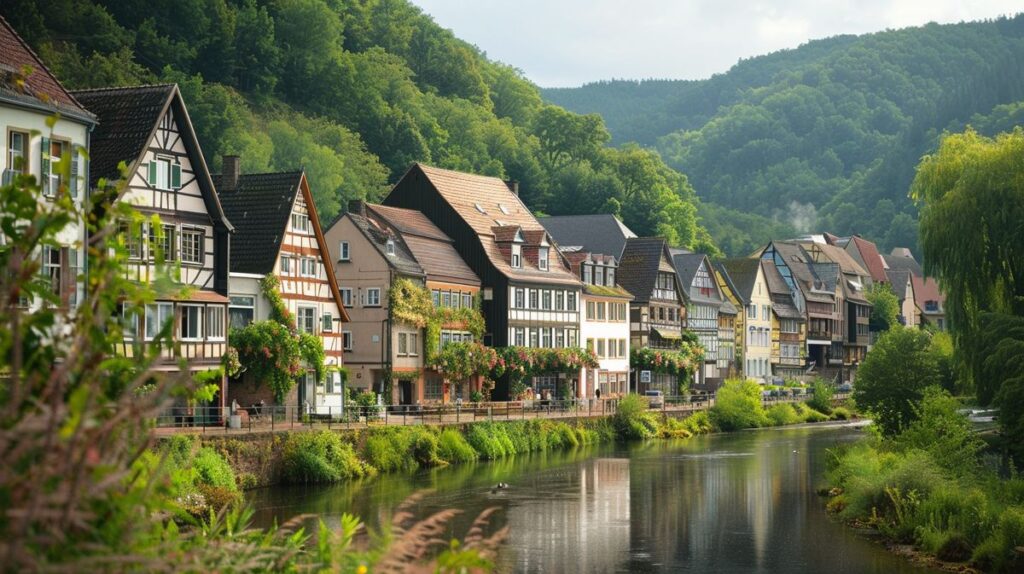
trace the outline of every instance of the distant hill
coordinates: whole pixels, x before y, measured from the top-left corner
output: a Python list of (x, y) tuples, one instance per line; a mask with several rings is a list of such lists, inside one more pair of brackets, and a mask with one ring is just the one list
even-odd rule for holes
[(686, 177), (668, 168), (656, 153), (634, 147), (608, 148), (609, 135), (599, 115), (578, 115), (542, 101), (538, 88), (511, 67), (491, 60), (405, 0), (62, 0), (58, 2), (2, 0), (0, 11), (69, 88), (82, 88), (176, 81), (182, 90), (209, 164), (216, 170), (224, 153), (241, 154), (243, 172), (306, 168), (321, 218), (329, 221), (352, 198), (379, 200), (413, 162), (518, 180), (524, 201), (534, 211), (552, 214), (615, 212), (638, 234), (667, 236), (675, 244), (715, 251), (707, 232), (697, 223), (697, 198)]
[(686, 174), (704, 203), (701, 214), (716, 241), (728, 252), (739, 255), (779, 229), (826, 229), (839, 234), (859, 232), (886, 247), (916, 244), (916, 209), (906, 197), (919, 157), (933, 150), (943, 129), (962, 129), (968, 122), (985, 123), (979, 130), (1010, 130), (1024, 115), (1014, 103), (1024, 100), (1024, 15), (991, 21), (927, 26), (858, 36), (843, 36), (810, 42), (798, 48), (742, 61), (725, 73), (702, 81), (617, 81), (592, 83), (580, 88), (542, 90), (544, 99), (579, 113), (601, 113), (616, 143), (631, 141), (655, 148), (670, 166)]

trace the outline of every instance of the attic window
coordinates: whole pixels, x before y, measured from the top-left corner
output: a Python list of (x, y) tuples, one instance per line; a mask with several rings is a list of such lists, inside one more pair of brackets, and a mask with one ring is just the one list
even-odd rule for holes
[(504, 215), (508, 215), (510, 214), (510, 210), (503, 204), (498, 203), (498, 206), (502, 213), (506, 214)]
[(396, 252), (394, 240), (388, 239), (386, 243), (386, 252), (389, 256), (393, 256)]
[(483, 214), (487, 213), (485, 209), (480, 205), (480, 204), (476, 203), (474, 205), (477, 211)]

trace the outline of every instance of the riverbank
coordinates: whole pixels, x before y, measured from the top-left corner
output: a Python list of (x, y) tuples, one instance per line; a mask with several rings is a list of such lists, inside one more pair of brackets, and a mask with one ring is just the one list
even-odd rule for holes
[(290, 432), (249, 433), (242, 435), (192, 435), (201, 447), (219, 454), (233, 470), (238, 489), (245, 490), (281, 484), (329, 483), (394, 472), (409, 472), (482, 460), (493, 460), (531, 452), (568, 450), (584, 445), (633, 440), (683, 438), (715, 432), (833, 420), (846, 420), (853, 416), (848, 408), (841, 406), (832, 407), (832, 395), (811, 396), (807, 402), (765, 404), (756, 383), (731, 382), (720, 391), (716, 404), (707, 411), (697, 411), (684, 418), (676, 418), (673, 413), (649, 409), (646, 401), (635, 395), (621, 399), (614, 415), (576, 419), (540, 419), (467, 422), (451, 425), (405, 425), (323, 429), (305, 429), (301, 426)]
[(856, 528), (867, 528), (884, 538), (890, 549), (919, 563), (954, 571), (1019, 572), (1024, 569), (1024, 480), (1014, 471), (1007, 477), (1000, 477), (993, 465), (984, 463), (984, 446), (964, 417), (957, 414), (958, 402), (947, 396), (936, 394), (924, 398), (921, 419), (893, 438), (870, 436), (856, 443), (832, 449), (827, 477), (829, 482), (827, 510)]

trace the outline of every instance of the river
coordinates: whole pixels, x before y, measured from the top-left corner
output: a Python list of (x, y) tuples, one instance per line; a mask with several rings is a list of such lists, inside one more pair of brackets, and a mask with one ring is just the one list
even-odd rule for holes
[[(474, 517), (488, 506), (501, 508), (493, 524), (510, 526), (511, 533), (498, 559), (498, 572), (595, 573), (629, 572), (816, 573), (845, 574), (930, 572), (911, 565), (827, 516), (816, 490), (820, 487), (828, 448), (861, 437), (861, 431), (845, 426), (820, 425), (751, 431), (678, 440), (583, 448), (572, 452), (540, 453), (503, 460), (424, 471), (414, 475), (387, 475), (360, 482), (323, 487), (276, 487), (250, 492), (259, 527), (303, 513), (314, 513), (335, 526), (344, 511), (360, 516), (371, 528), (380, 529), (398, 504), (414, 491), (431, 490), (417, 506), (422, 516), (448, 507), (465, 511), (453, 524), (453, 535), (463, 535)], [(510, 488), (491, 492), (497, 482), (508, 482)]]

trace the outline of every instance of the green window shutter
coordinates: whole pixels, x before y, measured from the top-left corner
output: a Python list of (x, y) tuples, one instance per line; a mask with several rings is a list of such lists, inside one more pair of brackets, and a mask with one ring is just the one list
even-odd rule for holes
[(71, 151), (72, 159), (70, 181), (68, 187), (72, 198), (78, 198), (79, 178), (79, 166), (80, 162), (78, 153), (74, 150)]
[(44, 136), (41, 140), (40, 157), (40, 164), (41, 168), (40, 175), (44, 195), (49, 195), (56, 192), (56, 190), (50, 190), (50, 164), (51, 162), (49, 152), (50, 140)]
[(171, 188), (176, 190), (181, 188), (181, 165), (178, 163), (176, 163), (171, 165)]
[(147, 180), (150, 185), (156, 185), (157, 175), (157, 167), (156, 162), (150, 162), (146, 164), (148, 171)]

